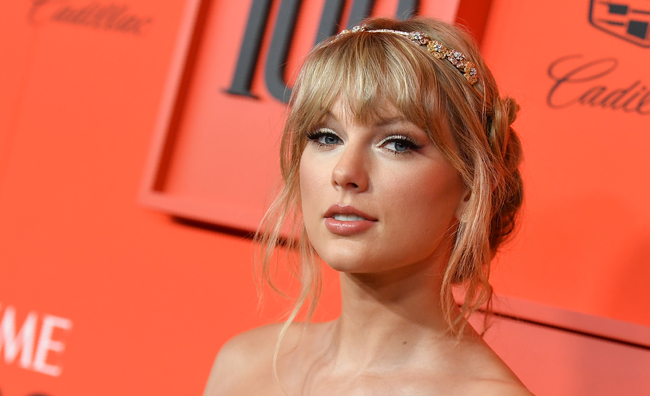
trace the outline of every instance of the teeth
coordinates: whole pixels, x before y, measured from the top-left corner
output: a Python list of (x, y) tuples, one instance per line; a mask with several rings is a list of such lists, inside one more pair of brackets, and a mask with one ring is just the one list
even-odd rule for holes
[(366, 220), (366, 219), (357, 215), (353, 214), (336, 214), (333, 216), (335, 220), (342, 221), (361, 221)]

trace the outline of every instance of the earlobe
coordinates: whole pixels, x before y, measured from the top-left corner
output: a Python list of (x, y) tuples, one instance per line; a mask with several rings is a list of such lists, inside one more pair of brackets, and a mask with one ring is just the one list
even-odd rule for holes
[(461, 199), (457, 206), (455, 214), (456, 219), (460, 220), (458, 221), (463, 221), (463, 216), (467, 207), (469, 202), (470, 202), (472, 194), (470, 189), (469, 188), (465, 188), (461, 197)]

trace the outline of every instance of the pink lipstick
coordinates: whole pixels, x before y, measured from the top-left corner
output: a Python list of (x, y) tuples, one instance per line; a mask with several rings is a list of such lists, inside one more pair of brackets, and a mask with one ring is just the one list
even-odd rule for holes
[(377, 219), (361, 211), (350, 205), (344, 206), (337, 204), (333, 204), (326, 212), (324, 216), (327, 229), (331, 232), (338, 235), (347, 236), (364, 232), (373, 226), (377, 221)]

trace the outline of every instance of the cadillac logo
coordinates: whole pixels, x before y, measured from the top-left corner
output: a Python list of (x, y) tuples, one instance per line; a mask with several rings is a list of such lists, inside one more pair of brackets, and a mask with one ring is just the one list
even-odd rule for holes
[(615, 36), (643, 47), (650, 47), (650, 0), (623, 0), (615, 1), (591, 0), (589, 19), (590, 23), (597, 28)]

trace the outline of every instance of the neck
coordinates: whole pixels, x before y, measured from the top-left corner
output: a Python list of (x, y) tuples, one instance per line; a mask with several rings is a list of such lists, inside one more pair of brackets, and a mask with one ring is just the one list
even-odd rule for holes
[(410, 360), (419, 358), (417, 353), (430, 348), (422, 348), (425, 344), (430, 347), (441, 341), (447, 334), (448, 327), (441, 307), (440, 294), (445, 260), (440, 258), (381, 273), (367, 274), (341, 273), (342, 312), (340, 318), (332, 326), (332, 342), (335, 365), (341, 369), (356, 370), (371, 368), (378, 369), (404, 365)]

